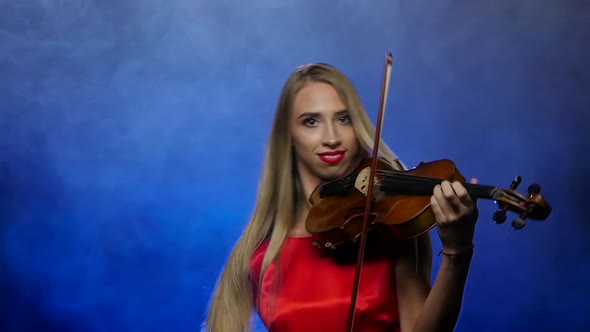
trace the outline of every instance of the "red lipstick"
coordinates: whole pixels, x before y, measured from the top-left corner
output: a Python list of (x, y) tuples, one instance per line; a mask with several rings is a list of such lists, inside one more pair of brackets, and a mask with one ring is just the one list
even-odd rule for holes
[(345, 155), (345, 151), (339, 150), (335, 151), (328, 151), (318, 154), (320, 159), (324, 162), (328, 164), (336, 164), (343, 160), (343, 159)]

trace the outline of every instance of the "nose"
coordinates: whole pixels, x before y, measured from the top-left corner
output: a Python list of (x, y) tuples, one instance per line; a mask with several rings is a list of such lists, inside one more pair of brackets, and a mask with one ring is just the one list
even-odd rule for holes
[(323, 144), (331, 148), (334, 148), (341, 144), (341, 140), (339, 131), (336, 125), (332, 124), (329, 124), (324, 127), (323, 136)]

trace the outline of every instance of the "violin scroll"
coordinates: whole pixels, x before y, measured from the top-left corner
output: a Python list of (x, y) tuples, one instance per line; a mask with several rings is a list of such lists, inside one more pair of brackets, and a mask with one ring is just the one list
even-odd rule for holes
[(496, 193), (494, 202), (500, 207), (494, 214), (492, 218), (496, 224), (502, 224), (507, 220), (506, 211), (512, 211), (520, 215), (512, 221), (512, 228), (516, 230), (520, 230), (525, 227), (527, 218), (539, 221), (543, 221), (551, 214), (552, 208), (540, 193), (542, 187), (538, 184), (531, 184), (527, 189), (528, 194), (525, 196), (515, 191), (523, 180), (519, 175), (512, 182), (508, 190), (500, 190)]
[[(506, 214), (508, 207), (507, 205), (503, 205), (499, 207), (498, 211), (494, 212), (493, 217), (494, 222), (497, 224), (503, 224), (506, 220), (507, 219)], [(516, 190), (522, 181), (522, 178), (518, 175), (512, 182), (509, 188), (511, 190)]]

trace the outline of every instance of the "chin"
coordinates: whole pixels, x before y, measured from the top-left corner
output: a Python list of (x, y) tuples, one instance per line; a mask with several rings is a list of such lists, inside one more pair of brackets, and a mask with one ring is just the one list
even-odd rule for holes
[(319, 177), (324, 181), (330, 181), (338, 179), (346, 176), (350, 172), (349, 167), (350, 169), (349, 165), (340, 165), (330, 168), (323, 172), (318, 172)]

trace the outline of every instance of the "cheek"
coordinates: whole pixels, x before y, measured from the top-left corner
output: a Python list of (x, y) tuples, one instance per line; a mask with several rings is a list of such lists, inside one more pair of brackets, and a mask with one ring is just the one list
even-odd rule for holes
[(346, 145), (347, 145), (349, 149), (358, 150), (360, 147), (354, 129), (350, 129), (346, 131), (346, 137), (345, 135)]
[(311, 143), (310, 136), (308, 135), (303, 134), (299, 133), (294, 133), (293, 136), (293, 146), (296, 152), (300, 154), (302, 154), (308, 151), (313, 148)]
[(306, 131), (304, 130), (300, 130), (293, 132), (292, 136), (293, 140), (293, 144), (300, 149), (314, 149), (318, 144), (321, 140), (318, 136), (317, 131), (311, 130)]

